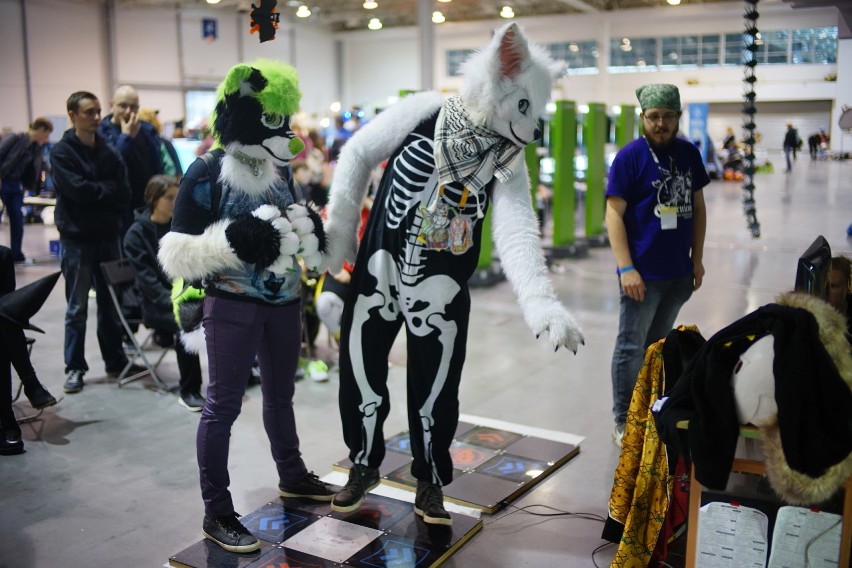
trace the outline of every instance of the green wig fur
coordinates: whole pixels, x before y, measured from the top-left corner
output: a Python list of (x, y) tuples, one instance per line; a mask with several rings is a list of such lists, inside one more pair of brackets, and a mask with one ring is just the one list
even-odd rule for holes
[(271, 59), (259, 59), (253, 62), (237, 64), (229, 70), (224, 80), (217, 88), (216, 106), (212, 116), (213, 136), (221, 144), (219, 129), (215, 126), (222, 110), (227, 108), (232, 100), (244, 96), (253, 96), (260, 104), (264, 112), (291, 116), (298, 111), (301, 97), (301, 92), (298, 85), (298, 75), (293, 67)]

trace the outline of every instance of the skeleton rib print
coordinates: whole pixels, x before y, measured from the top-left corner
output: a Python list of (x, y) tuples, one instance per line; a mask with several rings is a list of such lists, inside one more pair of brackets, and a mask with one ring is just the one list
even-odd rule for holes
[(487, 204), (486, 190), (468, 193), (459, 184), (451, 183), (443, 187), (443, 195), (438, 196), (438, 181), (434, 158), (432, 139), (412, 132), (403, 149), (391, 163), (389, 191), (384, 200), (387, 213), (385, 224), (386, 229), (393, 231), (405, 231), (403, 248), (396, 260), (402, 282), (408, 285), (413, 285), (422, 280), (424, 267), (423, 254), (428, 251), (434, 254), (453, 254), (448, 252), (430, 250), (421, 238), (424, 222), (423, 210), (435, 207), (435, 200), (440, 199), (454, 217), (463, 216), (469, 219), (472, 226), (483, 215)]

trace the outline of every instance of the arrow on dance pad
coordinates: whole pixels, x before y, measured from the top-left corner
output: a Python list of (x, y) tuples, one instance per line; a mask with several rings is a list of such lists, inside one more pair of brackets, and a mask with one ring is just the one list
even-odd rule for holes
[(285, 514), (281, 514), (271, 517), (266, 517), (261, 519), (259, 523), (259, 530), (277, 530), (284, 526), (290, 524), (290, 522)]

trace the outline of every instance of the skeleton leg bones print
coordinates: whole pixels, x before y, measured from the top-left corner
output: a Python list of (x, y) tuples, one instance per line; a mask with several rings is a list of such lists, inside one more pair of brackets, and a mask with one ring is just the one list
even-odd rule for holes
[[(393, 160), (383, 180), (363, 242), (342, 321), (343, 329), (341, 355), (341, 407), (350, 407), (344, 414), (344, 430), (353, 463), (377, 467), (384, 456), (383, 423), (388, 414), (387, 379), (387, 359), (392, 343), (402, 325), (406, 327), (409, 357), (408, 366), (408, 406), (415, 476), (443, 486), (452, 480), (452, 465), (449, 449), (458, 415), (457, 391), (464, 359), (469, 301), (465, 283), (476, 261), (476, 255), (456, 255), (443, 249), (432, 239), (424, 239), (424, 218), (439, 205), (457, 218), (472, 217), (474, 225), (479, 204), (486, 201), (484, 195), (467, 206), (453, 200), (458, 192), (438, 191), (431, 138), (414, 131)], [(352, 400), (360, 400), (356, 412)], [(443, 268), (435, 274), (434, 264)], [(454, 270), (446, 271), (447, 266), (457, 266)], [(434, 125), (434, 121), (427, 121), (427, 128)]]
[[(470, 306), (468, 282), (478, 262), (484, 214), (493, 201), (494, 241), (505, 275), (515, 291), (524, 318), (535, 338), (544, 335), (555, 350), (563, 346), (574, 353), (584, 339), (578, 324), (558, 298), (549, 279), (530, 196), (529, 180), (523, 160), (523, 148), (541, 134), (537, 126), (554, 78), (561, 72), (541, 47), (528, 43), (515, 23), (497, 30), (489, 45), (465, 62), (465, 83), (458, 96), (447, 99), (435, 92), (412, 94), (381, 113), (355, 134), (342, 150), (330, 196), (328, 220), (325, 227), (329, 245), (322, 267), (336, 273), (345, 260), (356, 260), (341, 321), (340, 381), (339, 401), (344, 437), (353, 466), (347, 485), (332, 501), (333, 510), (348, 512), (361, 505), (364, 494), (378, 483), (378, 469), (386, 454), (382, 427), (389, 413), (388, 354), (404, 324), (407, 342), (407, 405), (412, 457), (411, 473), (418, 481), (416, 512), (429, 524), (451, 524), (448, 514), (442, 509), (440, 486), (448, 485), (454, 476), (450, 449), (459, 417), (458, 387), (465, 360)], [(359, 211), (372, 169), (391, 156), (358, 248)]]

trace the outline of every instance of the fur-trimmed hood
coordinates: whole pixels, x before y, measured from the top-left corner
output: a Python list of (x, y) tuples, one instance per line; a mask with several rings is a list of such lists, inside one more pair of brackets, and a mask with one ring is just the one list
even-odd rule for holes
[[(815, 478), (794, 470), (788, 464), (783, 450), (778, 422), (776, 420), (760, 428), (764, 438), (764, 447), (766, 470), (771, 486), (784, 500), (792, 504), (803, 505), (812, 505), (827, 501), (852, 474), (852, 453), (838, 463), (830, 467), (820, 476)], [(848, 342), (845, 337), (846, 323), (844, 317), (826, 302), (806, 294), (791, 292), (779, 295), (775, 300), (779, 305), (805, 309), (813, 315), (818, 325), (820, 339), (844, 382), (852, 389), (852, 356)]]

